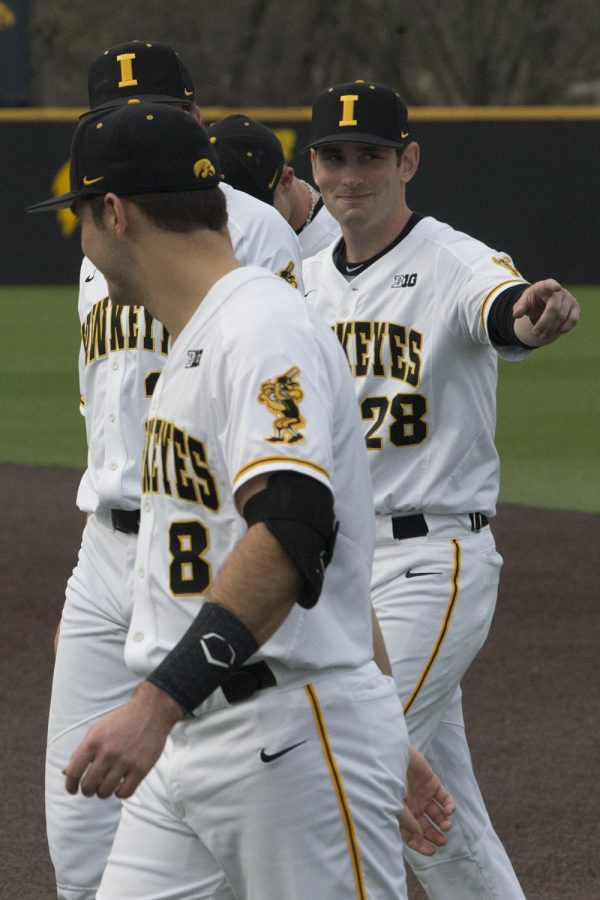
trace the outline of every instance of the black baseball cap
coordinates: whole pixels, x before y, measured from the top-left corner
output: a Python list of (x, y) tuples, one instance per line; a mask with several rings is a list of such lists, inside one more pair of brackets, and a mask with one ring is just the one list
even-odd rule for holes
[(407, 108), (399, 93), (391, 87), (378, 83), (362, 81), (356, 81), (333, 86), (321, 92), (314, 101), (312, 115), (311, 140), (303, 150), (333, 142), (346, 141), (401, 148), (410, 141)]
[(284, 156), (282, 147), (276, 135), (269, 128), (249, 117), (237, 114), (229, 116), (209, 126), (207, 132), (217, 152), (221, 166), (222, 179), (236, 189), (243, 191), (269, 204), (273, 204), (273, 194), (283, 172)]
[(221, 183), (218, 158), (205, 130), (192, 115), (176, 107), (162, 104), (141, 102), (86, 116), (80, 120), (73, 138), (70, 157), (70, 192), (27, 208), (29, 213), (71, 206), (75, 200), (113, 192), (119, 195), (190, 191), (215, 187)]
[(154, 41), (132, 41), (109, 48), (99, 55), (91, 65), (88, 75), (88, 94), (91, 109), (101, 109), (144, 101), (183, 104), (189, 106), (194, 102), (194, 87), (190, 74), (173, 48), (166, 44)]

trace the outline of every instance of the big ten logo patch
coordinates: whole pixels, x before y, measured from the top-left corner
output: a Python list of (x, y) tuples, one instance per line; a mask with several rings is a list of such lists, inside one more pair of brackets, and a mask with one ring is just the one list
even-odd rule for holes
[(8, 4), (4, 2), (0, 2), (0, 31), (4, 29), (14, 27), (16, 24), (16, 17), (13, 11)]
[(402, 274), (394, 276), (394, 280), (391, 286), (393, 288), (401, 288), (412, 287), (416, 285), (417, 279), (417, 273), (413, 273), (411, 274)]
[[(52, 183), (51, 189), (53, 196), (59, 196), (70, 191), (70, 175), (69, 162), (66, 162), (58, 171)], [(75, 215), (67, 208), (57, 210), (57, 220), (62, 234), (64, 238), (70, 238), (73, 234), (77, 226), (78, 221)]]

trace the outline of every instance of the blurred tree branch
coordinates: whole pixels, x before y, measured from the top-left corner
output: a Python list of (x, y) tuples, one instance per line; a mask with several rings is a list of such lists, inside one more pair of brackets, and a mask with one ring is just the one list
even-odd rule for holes
[(193, 0), (174, 0), (168, 5), (162, 0), (104, 0), (101, 9), (83, 0), (31, 0), (30, 32), (33, 103), (40, 105), (86, 105), (86, 80), (89, 63), (106, 47), (136, 38), (162, 40), (174, 45), (192, 72), (201, 105), (309, 105), (316, 93), (328, 84), (360, 78), (392, 82), (412, 105), (486, 105), (540, 104), (600, 101), (600, 19), (597, 0), (400, 0), (344, 0), (326, 6), (315, 0), (290, 5), (280, 0), (221, 0), (209, 9)]

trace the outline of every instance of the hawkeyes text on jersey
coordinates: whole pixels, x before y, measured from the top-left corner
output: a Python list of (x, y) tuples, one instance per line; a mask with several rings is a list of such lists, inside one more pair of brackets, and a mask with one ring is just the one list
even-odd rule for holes
[(166, 356), (168, 350), (168, 333), (162, 325), (158, 342), (155, 333), (155, 319), (141, 306), (120, 306), (112, 303), (109, 297), (105, 297), (94, 304), (81, 325), (81, 334), (84, 351), (85, 366), (104, 357), (109, 353), (124, 350), (144, 350), (150, 352), (158, 351)]
[(203, 505), (217, 512), (220, 507), (216, 481), (208, 465), (205, 449), (202, 442), (170, 422), (159, 418), (151, 418), (145, 424), (146, 436), (143, 453), (142, 472), (142, 492), (156, 494), (161, 492), (169, 496), (175, 496), (182, 500)]
[(358, 321), (336, 322), (334, 329), (348, 359), (352, 373), (356, 377), (370, 376), (396, 379), (415, 387), (419, 385), (422, 360), (423, 336), (419, 331), (404, 325), (385, 321)]

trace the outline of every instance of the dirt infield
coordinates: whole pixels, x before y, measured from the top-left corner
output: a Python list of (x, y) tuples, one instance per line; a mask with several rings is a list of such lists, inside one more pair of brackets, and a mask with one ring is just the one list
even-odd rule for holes
[[(465, 712), (476, 771), (496, 828), (508, 849), (529, 900), (593, 900), (600, 897), (600, 792), (597, 779), (600, 696), (597, 673), (599, 618), (597, 561), (600, 544), (600, 516), (507, 507), (501, 507), (494, 528), (499, 549), (505, 559), (499, 602), (491, 636), (464, 682)], [(79, 474), (67, 469), (36, 469), (0, 464), (1, 527), (0, 532), (0, 578), (5, 616), (1, 655), (2, 747), (2, 831), (0, 837), (0, 899), (5, 900), (53, 900), (55, 893), (45, 840), (42, 784), (46, 713), (52, 672), (52, 637), (60, 615), (65, 582), (76, 560), (83, 518), (73, 506)], [(412, 899), (425, 896), (413, 886)]]

